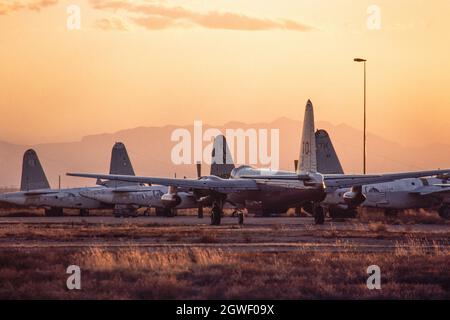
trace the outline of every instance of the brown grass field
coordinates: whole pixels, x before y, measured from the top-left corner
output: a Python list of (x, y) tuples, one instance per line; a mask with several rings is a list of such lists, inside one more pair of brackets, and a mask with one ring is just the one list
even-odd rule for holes
[[(150, 252), (132, 247), (115, 250), (96, 248), (80, 249), (2, 250), (0, 256), (0, 299), (234, 299), (421, 299), (450, 299), (449, 252), (438, 248), (431, 253), (424, 251), (418, 243), (412, 250), (399, 248), (392, 254), (368, 254), (349, 251), (340, 253), (295, 251), (279, 253), (229, 252), (221, 250), (192, 248), (173, 251), (166, 250)], [(81, 267), (81, 290), (66, 290), (66, 267), (74, 263)], [(379, 265), (382, 271), (381, 290), (368, 290), (366, 286), (366, 268), (373, 264)]]
[[(210, 227), (207, 220), (198, 225), (155, 223), (151, 217), (138, 223), (130, 219), (114, 224), (90, 222), (89, 218), (70, 221), (41, 222), (39, 218), (33, 218), (32, 222), (0, 222), (0, 299), (450, 299), (450, 252), (449, 248), (450, 230), (448, 223), (428, 211), (404, 212), (392, 221), (376, 214), (363, 213), (359, 218), (338, 222), (327, 222), (325, 226), (317, 227), (307, 218), (295, 218), (297, 225), (291, 225), (284, 220), (267, 218), (262, 224), (252, 224), (251, 220), (242, 227), (236, 224), (227, 224), (217, 227)], [(374, 264), (381, 267), (381, 290), (367, 290), (367, 267)], [(74, 264), (81, 267), (81, 290), (68, 290), (66, 268)], [(391, 246), (389, 250), (361, 250), (359, 244), (383, 246)], [(288, 250), (279, 250), (269, 245), (278, 243), (293, 244)], [(244, 246), (269, 244), (267, 248), (250, 249)]]

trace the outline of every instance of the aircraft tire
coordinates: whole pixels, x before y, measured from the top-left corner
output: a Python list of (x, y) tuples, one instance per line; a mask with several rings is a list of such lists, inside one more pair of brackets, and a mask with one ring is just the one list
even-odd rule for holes
[(243, 225), (244, 223), (244, 214), (243, 212), (239, 212), (238, 215), (238, 217), (239, 225)]
[(323, 208), (320, 206), (316, 206), (316, 207), (314, 210), (314, 220), (315, 224), (320, 225), (324, 224), (325, 220), (325, 216)]
[(63, 216), (63, 209), (61, 208), (52, 208), (48, 209), (45, 209), (45, 216)]
[(221, 221), (221, 212), (220, 208), (216, 205), (214, 205), (211, 211), (211, 225), (220, 225)]
[(439, 215), (444, 219), (448, 219), (446, 220), (450, 219), (450, 206), (443, 206), (439, 209)]

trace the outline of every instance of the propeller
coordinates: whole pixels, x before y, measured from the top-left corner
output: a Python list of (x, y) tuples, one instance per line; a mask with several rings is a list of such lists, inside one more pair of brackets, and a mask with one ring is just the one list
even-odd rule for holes
[[(199, 178), (199, 180), (202, 176), (201, 167), (201, 162), (197, 162), (196, 165), (197, 174), (197, 178)], [(199, 201), (198, 203), (198, 209), (197, 214), (198, 212), (198, 218), (203, 218), (203, 206)]]

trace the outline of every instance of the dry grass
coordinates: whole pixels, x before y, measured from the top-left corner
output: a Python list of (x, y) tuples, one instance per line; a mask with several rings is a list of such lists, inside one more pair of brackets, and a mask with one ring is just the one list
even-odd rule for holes
[(384, 222), (378, 221), (380, 222), (370, 222), (368, 225), (368, 229), (373, 232), (380, 232), (387, 231), (387, 227)]
[(384, 214), (384, 210), (380, 209), (372, 208), (359, 208), (358, 213), (358, 217), (360, 221), (364, 223), (377, 222), (382, 222), (386, 224), (449, 224), (449, 222), (444, 219), (440, 217), (437, 211), (422, 209), (415, 209), (401, 210), (396, 214), (392, 216), (387, 216)]
[[(94, 248), (83, 250), (35, 250), (28, 252), (13, 250), (2, 251), (0, 255), (0, 299), (32, 299), (36, 298), (93, 299), (325, 299), (332, 298), (355, 299), (387, 298), (404, 299), (450, 299), (450, 276), (448, 272), (450, 253), (444, 250), (425, 252), (423, 243), (415, 242), (414, 252), (405, 252), (399, 247), (395, 254), (367, 254), (355, 252), (350, 246), (346, 252), (339, 253), (298, 251), (282, 253), (230, 252), (213, 249), (190, 249), (150, 251), (133, 248), (114, 250)], [(65, 287), (66, 276), (65, 268), (71, 264), (80, 265), (82, 272), (82, 290), (69, 291)], [(365, 285), (367, 277), (366, 268), (373, 264), (379, 265), (382, 273), (382, 290), (368, 290)]]

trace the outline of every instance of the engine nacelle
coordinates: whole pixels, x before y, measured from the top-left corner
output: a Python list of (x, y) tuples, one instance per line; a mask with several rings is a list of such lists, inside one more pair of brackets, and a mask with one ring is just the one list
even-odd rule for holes
[(181, 203), (181, 197), (174, 193), (167, 193), (161, 196), (161, 201), (164, 207), (169, 208), (173, 208), (177, 206)]
[(350, 191), (344, 193), (343, 198), (346, 204), (352, 207), (356, 206), (362, 203), (366, 200), (366, 196), (362, 193), (362, 186), (355, 186), (357, 187), (352, 187)]

